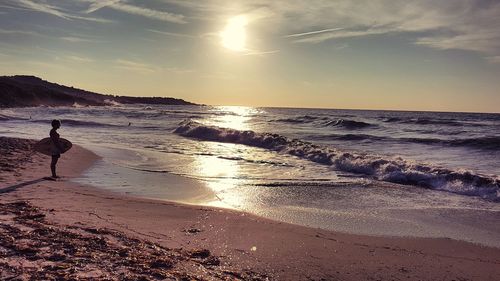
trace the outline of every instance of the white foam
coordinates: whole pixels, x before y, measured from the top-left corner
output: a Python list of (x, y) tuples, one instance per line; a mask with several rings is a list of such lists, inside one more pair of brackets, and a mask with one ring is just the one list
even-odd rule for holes
[(331, 166), (336, 170), (360, 174), (371, 177), (378, 180), (408, 185), (412, 185), (472, 196), (476, 196), (495, 201), (499, 201), (500, 179), (496, 176), (489, 176), (477, 174), (466, 170), (451, 170), (426, 164), (420, 164), (397, 157), (389, 157), (341, 151), (331, 147), (323, 146), (296, 139), (290, 139), (277, 134), (263, 133), (257, 133), (249, 130), (245, 131), (204, 125), (190, 120), (181, 123), (174, 132), (182, 136), (210, 141), (235, 143), (264, 148), (300, 157), (318, 163)]

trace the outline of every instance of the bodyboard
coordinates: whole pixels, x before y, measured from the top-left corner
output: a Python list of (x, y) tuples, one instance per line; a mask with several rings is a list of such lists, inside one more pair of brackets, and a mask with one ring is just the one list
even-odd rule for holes
[[(50, 156), (52, 155), (52, 140), (49, 138), (45, 138), (36, 143), (33, 149), (37, 152)], [(61, 153), (63, 153), (67, 151), (72, 148), (72, 143), (66, 139), (62, 138), (59, 138), (59, 143), (62, 149)]]

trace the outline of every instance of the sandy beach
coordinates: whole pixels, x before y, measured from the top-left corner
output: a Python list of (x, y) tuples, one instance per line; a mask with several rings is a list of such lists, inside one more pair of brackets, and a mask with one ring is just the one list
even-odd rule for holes
[(57, 279), (96, 280), (148, 280), (152, 279), (183, 280), (497, 280), (500, 275), (500, 249), (487, 247), (449, 239), (434, 239), (391, 237), (374, 237), (339, 233), (278, 222), (231, 210), (130, 197), (71, 182), (71, 178), (78, 176), (99, 158), (92, 152), (76, 146), (61, 158), (59, 168), (62, 179), (53, 182), (43, 178), (48, 175), (48, 157), (28, 152), (34, 141), (1, 137), (0, 166), (0, 280), (53, 280)]

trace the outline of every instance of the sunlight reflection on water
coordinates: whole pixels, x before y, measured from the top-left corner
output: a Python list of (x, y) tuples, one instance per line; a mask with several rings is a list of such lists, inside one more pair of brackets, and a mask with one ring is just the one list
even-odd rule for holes
[[(235, 207), (240, 206), (243, 202), (245, 200), (236, 193), (228, 192), (241, 184), (243, 180), (240, 180), (240, 166), (238, 162), (219, 158), (214, 156), (198, 155), (195, 158), (192, 164), (196, 174), (207, 180), (205, 182), (206, 186), (215, 192), (215, 194), (232, 194), (232, 196), (225, 197), (223, 204), (219, 196), (221, 207)], [(217, 144), (208, 142), (204, 144), (211, 148), (212, 146), (215, 151)], [(210, 205), (220, 205), (215, 202), (215, 203)]]
[(218, 126), (218, 127), (229, 128), (239, 130), (251, 130), (253, 129), (249, 121), (251, 120), (254, 115), (263, 112), (260, 110), (252, 107), (238, 106), (219, 106), (212, 109), (213, 112), (222, 113), (220, 114), (215, 114), (213, 118), (209, 119), (206, 119), (204, 123), (207, 125)]

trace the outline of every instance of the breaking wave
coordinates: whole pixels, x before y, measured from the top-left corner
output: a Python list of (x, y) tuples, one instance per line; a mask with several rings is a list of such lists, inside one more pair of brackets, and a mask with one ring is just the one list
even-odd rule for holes
[[(68, 126), (89, 127), (121, 127), (120, 125), (110, 124), (97, 122), (89, 121), (78, 120), (68, 119), (61, 119), (61, 122), (62, 126)], [(51, 124), (51, 120), (35, 120), (31, 122)], [(124, 126), (128, 125), (128, 123), (123, 125)]]
[(454, 146), (467, 147), (485, 150), (500, 150), (500, 136), (488, 136), (476, 138), (458, 139), (454, 139), (450, 140), (434, 138), (393, 138), (389, 137), (364, 134), (334, 134), (330, 135), (314, 135), (308, 136), (308, 139), (317, 140), (329, 140), (352, 141), (376, 141), (399, 142), (405, 142), (423, 144), (431, 145)]
[(11, 117), (9, 116), (0, 114), (0, 121), (4, 121), (11, 120)]
[[(467, 125), (467, 123), (463, 123), (455, 120), (447, 119), (441, 119), (419, 118), (411, 118), (389, 117), (383, 117), (383, 122), (390, 123), (402, 123), (406, 124), (427, 125), (436, 125), (457, 126), (462, 126)], [(476, 125), (482, 125), (480, 124), (473, 124)]]
[(383, 158), (382, 156), (340, 151), (334, 148), (315, 144), (297, 139), (291, 139), (277, 134), (265, 133), (258, 133), (249, 130), (245, 131), (204, 125), (193, 121), (184, 121), (175, 129), (174, 133), (185, 137), (209, 141), (233, 143), (263, 148), (295, 156), (325, 165), (329, 165), (336, 170), (364, 175), (378, 180), (401, 184), (417, 186), (472, 196), (476, 196), (495, 201), (500, 201), (500, 179), (463, 170), (453, 170), (416, 163), (399, 158)]
[(424, 144), (436, 144), (446, 146), (455, 146), (468, 147), (477, 149), (488, 150), (500, 150), (500, 136), (487, 136), (483, 137), (462, 139), (457, 139), (447, 140), (431, 138), (404, 138), (394, 139), (396, 140)]
[(356, 121), (347, 119), (339, 119), (337, 120), (331, 121), (325, 124), (325, 126), (340, 127), (347, 129), (361, 129), (363, 128), (376, 126), (376, 125), (360, 121)]
[(300, 116), (289, 118), (271, 120), (276, 122), (291, 123), (309, 123), (313, 122), (317, 120), (328, 120), (328, 118), (326, 117), (318, 117), (307, 115), (303, 115), (305, 116)]
[(27, 120), (27, 118), (25, 119), (26, 118), (21, 118), (7, 115), (1, 114), (0, 115), (0, 121), (4, 121), (17, 120)]

